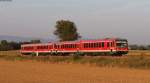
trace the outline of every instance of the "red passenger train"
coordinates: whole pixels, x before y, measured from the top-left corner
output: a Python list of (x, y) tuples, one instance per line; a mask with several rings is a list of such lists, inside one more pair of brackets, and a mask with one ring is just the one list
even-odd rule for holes
[(25, 44), (21, 45), (21, 53), (26, 54), (32, 53), (36, 53), (37, 57), (39, 54), (39, 53), (43, 53), (58, 54), (63, 54), (68, 53), (66, 54), (73, 53), (82, 53), (80, 54), (88, 53), (92, 53), (107, 54), (118, 55), (127, 54), (128, 52), (128, 41), (125, 39), (120, 39), (109, 38), (105, 39), (89, 40), (72, 41), (58, 42), (52, 43), (30, 44)]

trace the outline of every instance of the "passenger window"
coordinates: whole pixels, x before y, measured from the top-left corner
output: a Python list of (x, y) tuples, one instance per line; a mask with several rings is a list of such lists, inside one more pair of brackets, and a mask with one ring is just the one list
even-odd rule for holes
[(99, 44), (99, 47), (101, 47), (101, 43), (97, 43)]
[(102, 47), (104, 47), (104, 42), (102, 42)]
[(107, 47), (110, 47), (110, 43), (108, 41), (107, 43)]

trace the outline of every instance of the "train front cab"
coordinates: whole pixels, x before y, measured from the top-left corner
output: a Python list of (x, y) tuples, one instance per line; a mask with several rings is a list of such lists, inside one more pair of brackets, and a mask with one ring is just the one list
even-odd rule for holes
[(125, 39), (117, 39), (115, 40), (116, 46), (116, 54), (123, 55), (123, 54), (127, 54), (128, 52), (128, 41)]

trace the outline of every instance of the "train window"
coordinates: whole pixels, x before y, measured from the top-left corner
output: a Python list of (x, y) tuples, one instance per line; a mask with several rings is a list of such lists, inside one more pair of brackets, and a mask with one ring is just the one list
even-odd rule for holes
[(86, 44), (84, 43), (83, 47), (86, 48)]
[(57, 46), (58, 45), (54, 44), (54, 48), (57, 48)]
[(68, 44), (68, 48), (71, 48), (71, 44)]
[(67, 43), (67, 48), (69, 48), (69, 45)]
[(75, 44), (72, 44), (72, 48), (75, 48)]
[(89, 48), (93, 48), (93, 43), (89, 43), (92, 45), (90, 45), (91, 47)]
[(45, 46), (45, 49), (48, 49), (48, 46)]
[(76, 43), (74, 48), (77, 48), (77, 44)]
[(86, 42), (86, 48), (90, 47), (89, 46), (88, 42), (87, 44)]
[(69, 44), (70, 48), (72, 48), (72, 44)]
[(86, 48), (86, 44), (84, 43), (83, 47)]
[(70, 48), (72, 48), (72, 44), (70, 44)]
[(67, 44), (65, 44), (65, 48), (67, 48)]
[(91, 48), (95, 47), (94, 46), (94, 43), (91, 43)]
[(73, 44), (73, 48), (75, 48), (75, 44)]
[(84, 43), (84, 48), (88, 48), (88, 43)]
[(62, 48), (65, 48), (65, 45), (62, 45)]
[(59, 49), (59, 45), (57, 45), (57, 49)]
[(88, 43), (86, 43), (86, 48), (89, 48), (90, 46), (90, 44)]
[(95, 43), (91, 43), (91, 48), (95, 48), (96, 46), (96, 44)]
[(100, 43), (96, 43), (96, 46), (97, 48), (100, 47)]
[(91, 43), (88, 43), (88, 48), (91, 48)]
[(110, 47), (110, 42), (107, 42), (107, 47)]
[(111, 41), (110, 45), (111, 43), (111, 47), (113, 47), (113, 43)]
[(63, 47), (63, 45), (61, 45), (61, 50)]
[(51, 49), (54, 47), (51, 45), (50, 48)]
[(48, 46), (38, 46), (37, 49), (48, 49)]
[(97, 46), (95, 42), (93, 45), (93, 48), (96, 48)]
[(86, 42), (86, 48), (90, 47), (89, 46), (88, 42), (87, 44)]
[(113, 47), (113, 43), (111, 41), (111, 47)]
[(73, 48), (73, 44), (70, 44), (70, 48)]
[(65, 48), (65, 44), (61, 47)]
[(101, 43), (97, 43), (100, 45), (97, 47), (101, 47)]
[(92, 48), (95, 48), (95, 43), (92, 43)]
[(73, 44), (72, 45), (71, 43), (70, 48), (73, 48)]
[(63, 50), (65, 47), (65, 45), (62, 45)]
[(104, 47), (104, 42), (103, 41), (101, 45), (103, 46), (100, 47)]
[(88, 48), (91, 48), (91, 43), (88, 43)]
[(72, 44), (69, 44), (69, 48), (72, 48)]
[(66, 48), (66, 45), (64, 45), (64, 48)]
[(90, 43), (87, 43), (87, 48), (90, 48)]
[(61, 46), (64, 48), (65, 48), (65, 45)]
[(90, 47), (92, 46), (90, 42), (88, 45), (88, 48), (92, 48)]
[(95, 43), (94, 46), (96, 48), (100, 45), (97, 43)]
[(98, 47), (98, 43), (95, 43), (95, 47), (97, 48)]
[(68, 44), (68, 48), (71, 48), (71, 46), (72, 45)]
[(34, 48), (31, 46), (27, 46), (29, 47), (24, 47), (25, 50), (32, 50)]

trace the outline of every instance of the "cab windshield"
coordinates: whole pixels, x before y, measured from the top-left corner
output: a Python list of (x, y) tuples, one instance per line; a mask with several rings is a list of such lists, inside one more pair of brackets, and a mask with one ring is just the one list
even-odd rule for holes
[(123, 48), (128, 46), (127, 41), (128, 40), (117, 40), (116, 42), (116, 46), (120, 48)]

